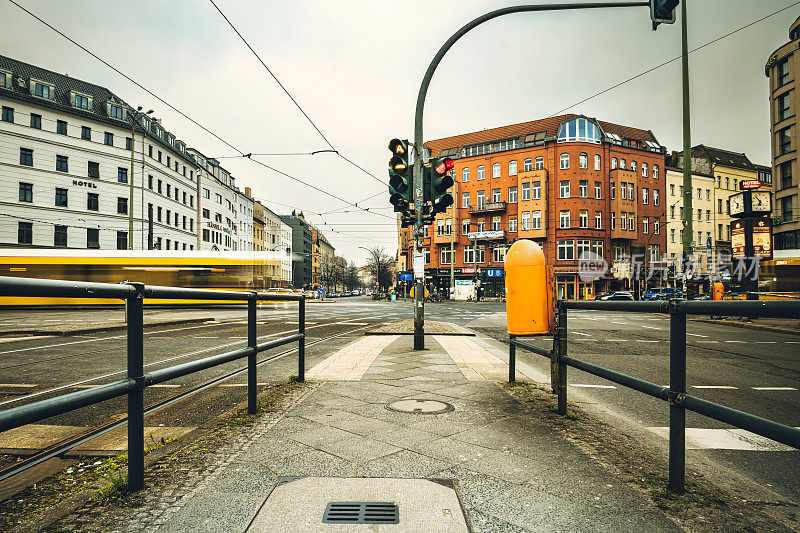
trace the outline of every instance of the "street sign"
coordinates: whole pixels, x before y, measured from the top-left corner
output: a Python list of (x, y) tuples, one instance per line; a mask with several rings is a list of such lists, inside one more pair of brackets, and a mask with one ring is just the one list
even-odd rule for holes
[(415, 279), (424, 279), (425, 270), (424, 267), (425, 262), (423, 253), (416, 253), (413, 258), (413, 265), (414, 275)]
[(706, 247), (707, 249), (711, 249), (712, 247), (712, 241), (711, 237), (707, 237), (706, 243)]

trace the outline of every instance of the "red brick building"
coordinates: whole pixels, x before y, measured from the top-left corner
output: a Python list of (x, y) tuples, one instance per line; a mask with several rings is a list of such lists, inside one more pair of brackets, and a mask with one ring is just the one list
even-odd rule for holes
[[(533, 239), (542, 246), (548, 264), (554, 265), (559, 297), (584, 298), (598, 291), (631, 287), (630, 257), (649, 255), (647, 261), (659, 261), (666, 250), (665, 203), (664, 149), (650, 131), (608, 123), (584, 116), (569, 114), (430, 141), (425, 145), (432, 156), (448, 156), (455, 160), (453, 193), (454, 205), (427, 228), (425, 244), (427, 282), (443, 289), (450, 285), (450, 266), (453, 259), (456, 279), (480, 278), (485, 296), (501, 295), (503, 286), (505, 250), (517, 239)], [(578, 257), (589, 250), (601, 255), (608, 263), (608, 271), (594, 282), (582, 282), (578, 276)], [(399, 250), (407, 271), (411, 269), (413, 243), (410, 228), (400, 232)], [(451, 236), (455, 244), (451, 253)]]

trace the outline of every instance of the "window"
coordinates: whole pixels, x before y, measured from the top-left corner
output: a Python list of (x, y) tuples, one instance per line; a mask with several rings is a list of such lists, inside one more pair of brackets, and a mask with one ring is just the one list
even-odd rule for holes
[(158, 150), (157, 154), (157, 158), (158, 162), (161, 162), (162, 160), (162, 151), (160, 150)]
[(110, 117), (116, 118), (122, 120), (124, 119), (124, 111), (123, 107), (109, 103), (108, 108), (108, 113)]
[(570, 211), (568, 210), (562, 210), (560, 213), (560, 227), (563, 228), (569, 228), (570, 226)]
[(189, 198), (189, 203), (190, 207), (193, 207), (194, 203), (194, 199), (193, 195), (190, 195)]
[(210, 219), (210, 213), (209, 209), (203, 208), (202, 211), (202, 218), (206, 219)]
[(659, 204), (659, 190), (657, 189), (653, 189), (652, 194), (653, 192), (653, 204), (654, 206), (658, 206)]
[(706, 210), (706, 221), (709, 222), (711, 221), (711, 212), (710, 210)]
[[(203, 188), (202, 190), (203, 198), (210, 199), (210, 193), (209, 189)], [(159, 191), (160, 193), (160, 188)]]
[(32, 222), (18, 222), (18, 244), (32, 244)]
[(706, 189), (706, 201), (710, 201), (711, 199), (711, 193), (710, 189)]
[(594, 241), (593, 244), (593, 251), (597, 256), (602, 257), (603, 257), (603, 241)]
[[(445, 222), (445, 234), (448, 235), (452, 235), (452, 221), (449, 217)], [(184, 227), (185, 230), (185, 223), (186, 217), (183, 217)]]
[(601, 182), (597, 181), (595, 181), (594, 191), (594, 195), (596, 199), (600, 199), (601, 197)]
[(530, 230), (530, 212), (522, 212), (521, 215), (521, 225), (520, 229), (523, 231)]
[(87, 210), (98, 211), (99, 209), (99, 195), (96, 193), (87, 193)]
[[(671, 206), (670, 207), (670, 218), (674, 219), (675, 217), (675, 206), (673, 205)], [(721, 203), (721, 200), (720, 201)]]
[(467, 193), (462, 193), (462, 208), (469, 208), (470, 206), (470, 193), (466, 192)]
[(702, 209), (698, 209), (697, 212), (697, 220), (701, 222), (703, 220), (702, 215)]
[(209, 242), (210, 240), (210, 231), (207, 229), (203, 229), (202, 232), (202, 240), (205, 242)]
[(637, 165), (635, 161), (631, 161), (630, 166), (630, 168), (632, 172), (636, 172), (636, 167)]
[(601, 229), (602, 227), (602, 214), (600, 211), (596, 211), (595, 214), (595, 229)]
[(643, 232), (644, 234), (648, 234), (649, 230), (649, 220), (646, 216), (643, 220)]
[(626, 167), (626, 161), (624, 158), (620, 158), (619, 163), (619, 168), (621, 169), (625, 169)]
[(599, 154), (594, 155), (594, 170), (598, 171), (601, 170), (601, 158)]
[(85, 140), (91, 140), (91, 129), (90, 127), (82, 126), (81, 131), (81, 138)]
[(642, 204), (646, 205), (647, 203), (648, 205), (648, 189), (646, 188), (642, 188)]
[(501, 167), (500, 163), (494, 163), (493, 166), (493, 178), (500, 178), (501, 176)]
[(541, 211), (536, 210), (538, 211), (532, 211), (531, 214), (531, 229), (541, 229)]
[(121, 183), (127, 183), (128, 181), (128, 169), (123, 167), (118, 167), (118, 182)]
[(74, 105), (78, 108), (89, 110), (89, 98), (83, 95), (75, 94), (75, 101)]
[(62, 120), (57, 120), (57, 126), (56, 133), (64, 135), (67, 135), (67, 122)]
[(793, 219), (792, 196), (788, 196), (780, 199), (781, 207), (781, 220), (784, 222), (792, 221)]
[(697, 241), (698, 246), (701, 246), (703, 242), (703, 232), (698, 230)]
[(33, 201), (32, 196), (32, 192), (33, 184), (20, 182), (19, 185), (19, 202), (26, 202), (30, 203)]
[(509, 217), (508, 224), (508, 231), (511, 232), (517, 232), (517, 221), (516, 217)]
[(601, 142), (600, 135), (600, 128), (593, 122), (585, 118), (576, 118), (562, 124), (561, 125), (558, 132), (558, 142), (564, 142), (579, 141), (595, 143), (599, 144)]
[(722, 214), (723, 210), (723, 201), (722, 199), (718, 199), (717, 208), (717, 212), (718, 214)]
[(790, 103), (789, 92), (787, 92), (781, 95), (776, 99), (777, 109), (777, 120), (779, 121), (784, 120), (790, 117)]
[(478, 191), (477, 194), (477, 209), (482, 210), (485, 208), (485, 191)]
[(462, 171), (462, 183), (464, 183), (469, 182), (470, 178), (469, 176), (470, 172), (468, 167), (467, 169), (466, 166)]
[(511, 203), (517, 203), (517, 186), (511, 186), (513, 187), (509, 187), (508, 194), (508, 202)]
[(99, 229), (87, 229), (87, 248), (94, 249), (100, 249), (99, 240)]
[(504, 262), (506, 252), (506, 248), (504, 247), (497, 247), (493, 249), (493, 262), (500, 263)]
[(611, 229), (614, 230), (615, 230), (616, 224), (616, 214), (615, 212), (611, 212)]
[(653, 165), (652, 172), (652, 178), (654, 179), (658, 179), (659, 168), (657, 165)]
[(627, 199), (627, 189), (626, 184), (625, 182), (621, 182), (620, 191), (621, 195), (621, 199)]
[(442, 219), (438, 219), (437, 222), (437, 236), (441, 236), (444, 235), (444, 220)]
[(535, 158), (535, 170), (543, 170), (543, 158), (544, 157), (540, 156)]
[(582, 198), (587, 198), (588, 196), (588, 181), (586, 180), (580, 180), (579, 183), (579, 196)]
[(514, 160), (509, 162), (509, 176), (513, 176), (517, 175), (517, 162), (518, 161)]
[(172, 213), (170, 209), (167, 209), (166, 212), (166, 224), (169, 225), (173, 222), (171, 222), (172, 219), (171, 215)]
[(216, 193), (215, 192), (215, 197), (216, 203), (217, 203), (221, 205), (222, 203), (222, 197), (220, 194)]
[(557, 246), (558, 260), (574, 260), (574, 240), (562, 240), (557, 242)]
[(441, 259), (440, 264), (449, 264), (453, 263), (453, 251), (448, 248), (443, 248), (440, 253)]
[(58, 155), (56, 157), (56, 170), (63, 172), (68, 172), (68, 156)]
[(588, 157), (586, 153), (581, 153), (579, 156), (579, 168), (582, 169), (586, 169), (588, 165)]
[(128, 231), (117, 231), (117, 250), (126, 250), (128, 246)]
[(162, 194), (162, 180), (160, 179), (158, 180), (157, 181), (157, 190), (158, 194)]
[(533, 160), (530, 158), (526, 158), (523, 163), (523, 169), (525, 172), (533, 170)]
[(166, 157), (166, 166), (169, 167), (171, 166), (171, 158), (168, 154)]
[(117, 204), (117, 213), (120, 214), (128, 214), (128, 198), (124, 197), (118, 197)]
[(697, 190), (697, 199), (702, 199), (702, 190), (703, 189), (699, 188)]
[(20, 165), (33, 166), (33, 150), (25, 148), (20, 148)]
[(533, 182), (532, 183), (532, 193), (531, 198), (534, 199), (540, 199), (541, 197), (541, 182), (539, 181), (535, 181)]
[(569, 154), (565, 153), (562, 153), (560, 157), (560, 169), (569, 169)]
[(470, 221), (469, 219), (463, 219), (462, 222), (462, 235), (469, 235)]
[(89, 177), (99, 178), (100, 177), (99, 168), (99, 163), (90, 161), (89, 160), (88, 165), (87, 173)]
[(778, 136), (779, 154), (785, 154), (791, 151), (791, 133), (790, 126), (782, 129), (778, 131)]
[[(729, 190), (730, 188), (730, 178), (728, 177), (726, 177), (726, 183), (725, 188)], [(681, 189), (681, 196), (682, 194), (682, 187)]]
[(113, 138), (113, 133), (108, 132), (104, 132), (104, 144), (109, 146), (113, 146), (114, 145)]
[(570, 181), (566, 180), (560, 182), (559, 195), (560, 198), (569, 198), (570, 196)]
[[(187, 203), (187, 193), (184, 191), (182, 194), (182, 202), (185, 206)], [(176, 196), (177, 194), (177, 188), (176, 190)]]
[(148, 189), (153, 190), (153, 177), (152, 175), (148, 175)]
[(67, 247), (67, 226), (60, 225), (56, 225), (54, 229), (54, 246), (59, 247)]
[(611, 166), (612, 170), (617, 168), (618, 166), (618, 161), (616, 157), (612, 157), (612, 162)]
[(14, 122), (14, 108), (9, 107), (5, 106), (2, 106), (2, 121), (9, 122)]
[(68, 190), (64, 188), (55, 188), (55, 206), (60, 207), (68, 207)]
[(496, 188), (492, 190), (492, 202), (501, 202), (501, 190), (500, 188)]
[(629, 183), (627, 184), (628, 188), (628, 199), (634, 201), (636, 200), (635, 192), (633, 183)]
[(30, 118), (30, 127), (38, 129), (41, 129), (41, 119), (42, 119), (41, 115), (37, 114), (31, 113)]
[(612, 201), (614, 198), (615, 200), (615, 190), (616, 192), (615, 183), (613, 182), (611, 182), (611, 188), (610, 193)]
[(628, 229), (631, 231), (635, 230), (635, 217), (633, 213), (629, 213), (628, 220)]
[[(674, 243), (675, 241), (675, 229), (670, 229), (670, 242)], [(721, 224), (720, 226), (720, 237), (721, 235)]]
[(492, 218), (492, 229), (493, 231), (497, 231), (501, 230), (501, 217), (497, 216), (496, 216)]
[(530, 196), (530, 183), (522, 183), (521, 200), (524, 201), (528, 201), (531, 199)]
[(171, 184), (166, 184), (166, 195), (167, 197), (171, 197), (172, 192), (171, 189)]
[(588, 228), (588, 211), (586, 210), (580, 210), (579, 213), (579, 227), (582, 228)]
[(465, 264), (470, 263), (475, 263), (475, 257), (474, 250), (473, 246), (469, 245), (464, 247), (463, 254), (463, 261)]
[(591, 251), (591, 240), (576, 240), (577, 258), (580, 259), (584, 257), (589, 255)]
[(784, 85), (789, 82), (789, 74), (788, 57), (787, 57), (778, 62), (776, 69), (776, 75), (777, 87), (780, 87)]
[(485, 167), (482, 165), (477, 167), (477, 180), (481, 180), (485, 179)]
[(648, 164), (643, 162), (641, 168), (643, 177), (647, 177), (648, 173)]
[(675, 196), (675, 188), (674, 184), (670, 184), (669, 187), (671, 196)]
[(787, 161), (779, 165), (779, 170), (781, 177), (781, 188), (785, 189), (786, 188), (791, 187), (793, 183), (792, 178), (792, 170), (791, 161)]

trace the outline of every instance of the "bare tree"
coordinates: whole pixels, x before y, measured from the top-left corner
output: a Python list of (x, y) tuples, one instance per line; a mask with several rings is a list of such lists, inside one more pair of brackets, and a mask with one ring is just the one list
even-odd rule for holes
[(371, 254), (366, 265), (369, 269), (378, 287), (378, 292), (383, 292), (388, 291), (392, 284), (392, 277), (394, 273), (395, 263), (394, 259), (386, 253), (383, 247), (374, 247), (366, 250)]

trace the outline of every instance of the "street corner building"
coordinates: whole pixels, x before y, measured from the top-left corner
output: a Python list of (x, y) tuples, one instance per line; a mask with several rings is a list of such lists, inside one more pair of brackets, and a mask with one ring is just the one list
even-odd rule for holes
[[(542, 247), (548, 264), (553, 266), (559, 298), (588, 298), (603, 291), (633, 288), (637, 261), (657, 271), (666, 249), (665, 216), (665, 149), (651, 131), (607, 122), (580, 115), (568, 114), (429, 141), (425, 145), (430, 155), (451, 157), (454, 161), (453, 206), (436, 218), (425, 234), (424, 249), (427, 283), (436, 290), (449, 290), (451, 270), (457, 298), (460, 284), (475, 284), (486, 298), (503, 295), (505, 253), (517, 239), (532, 239)], [(403, 228), (399, 235), (400, 265), (410, 271), (413, 252), (411, 228)], [(608, 267), (591, 277), (581, 274), (580, 258), (589, 251), (603, 258)]]

